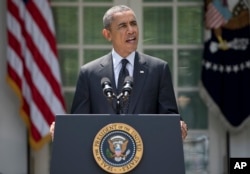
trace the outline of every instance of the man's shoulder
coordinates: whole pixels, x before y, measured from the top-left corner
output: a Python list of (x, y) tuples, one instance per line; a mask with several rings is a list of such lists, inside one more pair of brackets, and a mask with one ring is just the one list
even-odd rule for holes
[(141, 52), (137, 52), (138, 57), (141, 59), (145, 60), (147, 62), (152, 62), (161, 64), (165, 64), (168, 63), (164, 60), (158, 57), (153, 56), (153, 55), (146, 54)]
[(84, 64), (84, 66), (83, 64), (81, 68), (92, 68), (90, 67), (94, 68), (95, 66), (99, 66), (100, 64), (105, 63), (109, 60), (107, 59), (110, 58), (111, 54), (111, 52), (107, 54), (95, 59), (91, 61)]

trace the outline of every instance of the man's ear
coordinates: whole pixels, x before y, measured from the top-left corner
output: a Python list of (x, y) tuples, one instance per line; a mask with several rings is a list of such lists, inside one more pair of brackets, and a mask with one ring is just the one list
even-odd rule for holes
[(105, 39), (108, 39), (106, 40), (111, 41), (111, 38), (110, 31), (106, 29), (104, 29), (103, 28), (102, 33)]

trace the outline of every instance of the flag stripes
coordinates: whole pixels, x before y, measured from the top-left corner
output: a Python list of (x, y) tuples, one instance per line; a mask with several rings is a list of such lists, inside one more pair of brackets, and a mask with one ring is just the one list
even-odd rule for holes
[(65, 106), (61, 88), (60, 71), (58, 62), (55, 37), (55, 33), (53, 25), (53, 20), (51, 11), (48, 0), (30, 0), (26, 1), (16, 0), (7, 0), (7, 34), (8, 38), (7, 59), (7, 79), (10, 84), (17, 93), (21, 101), (20, 113), (27, 124), (29, 131), (31, 146), (36, 149), (40, 148), (49, 138), (49, 126), (54, 120), (56, 114), (61, 114), (65, 113)]
[(214, 29), (218, 28), (225, 23), (226, 23), (226, 20), (222, 15), (212, 3), (211, 3), (209, 4), (208, 5), (207, 10), (205, 15), (206, 19), (205, 22), (206, 20), (206, 27), (209, 28), (216, 28)]

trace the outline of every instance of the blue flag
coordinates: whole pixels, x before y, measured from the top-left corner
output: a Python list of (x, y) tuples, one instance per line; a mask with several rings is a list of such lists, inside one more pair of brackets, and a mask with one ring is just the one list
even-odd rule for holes
[(206, 4), (205, 14), (206, 28), (206, 38), (204, 46), (204, 51), (202, 67), (202, 75), (201, 80), (207, 94), (206, 98), (209, 98), (212, 103), (219, 112), (226, 124), (232, 128), (241, 128), (245, 124), (247, 120), (250, 120), (250, 33), (249, 4), (244, 0), (237, 0), (230, 4), (226, 1), (218, 0), (212, 0)]

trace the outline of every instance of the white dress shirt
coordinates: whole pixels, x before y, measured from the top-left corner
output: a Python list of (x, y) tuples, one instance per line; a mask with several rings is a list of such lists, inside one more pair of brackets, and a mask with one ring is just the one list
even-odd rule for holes
[[(123, 59), (113, 48), (112, 50), (112, 55), (113, 63), (114, 73), (116, 85), (117, 86), (119, 74), (120, 71), (122, 66), (121, 60)], [(128, 70), (130, 76), (133, 77), (134, 63), (135, 56), (135, 52), (132, 52), (131, 54), (126, 57), (126, 58), (128, 61), (127, 65), (126, 66), (126, 67)]]

